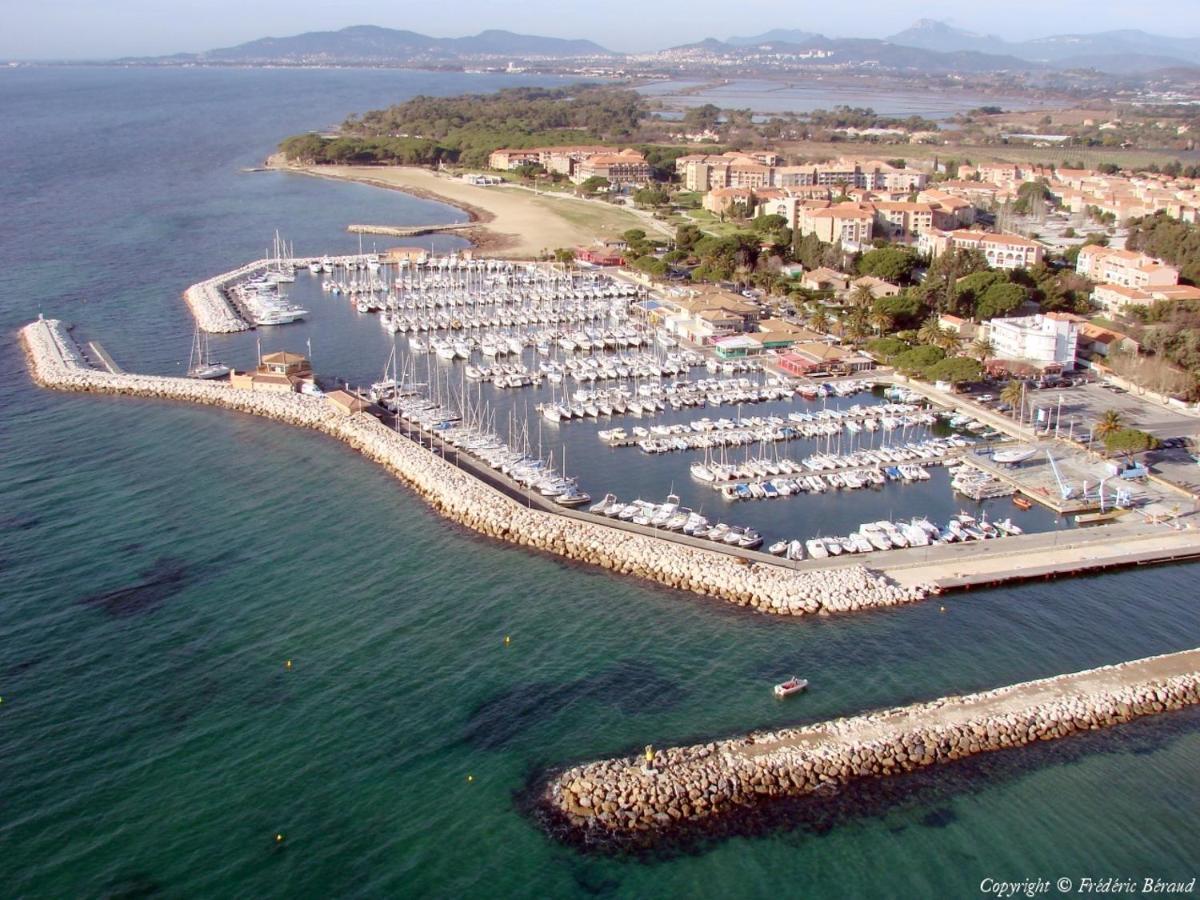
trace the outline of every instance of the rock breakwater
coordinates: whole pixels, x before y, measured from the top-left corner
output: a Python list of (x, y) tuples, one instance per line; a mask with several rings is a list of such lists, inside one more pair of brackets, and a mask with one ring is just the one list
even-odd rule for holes
[(767, 564), (748, 564), (733, 556), (626, 531), (600, 521), (590, 522), (527, 508), (365, 413), (347, 414), (317, 396), (242, 391), (227, 384), (164, 376), (106, 373), (88, 367), (61, 321), (39, 320), (24, 327), (21, 333), (33, 378), (42, 386), (58, 390), (174, 400), (217, 406), (319, 431), (342, 441), (392, 472), (442, 515), (484, 535), (652, 581), (673, 588), (711, 596), (771, 614), (796, 615), (852, 611), (900, 605), (925, 599), (930, 590), (924, 585), (902, 586), (861, 566), (798, 571)]
[(237, 313), (224, 292), (224, 288), (239, 279), (267, 266), (270, 260), (262, 259), (247, 264), (233, 271), (221, 274), (189, 286), (184, 292), (184, 297), (199, 328), (207, 333), (233, 333), (249, 330), (251, 326)]
[(570, 837), (593, 841), (648, 843), (672, 833), (725, 825), (731, 818), (759, 811), (773, 801), (832, 792), (857, 779), (896, 775), (982, 753), (1008, 749), (1128, 722), (1134, 719), (1200, 703), (1200, 653), (1200, 649), (1097, 668), (1081, 672), (805, 726), (575, 766), (552, 778), (540, 799), (552, 825)]

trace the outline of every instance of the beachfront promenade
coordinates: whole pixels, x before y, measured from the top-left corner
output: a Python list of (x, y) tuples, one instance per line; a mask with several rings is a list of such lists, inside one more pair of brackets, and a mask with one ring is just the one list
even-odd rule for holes
[(737, 826), (739, 816), (750, 817), (782, 799), (829, 795), (855, 780), (893, 776), (987, 752), (1010, 749), (1128, 722), (1140, 717), (1182, 709), (1200, 702), (1200, 648), (963, 695), (786, 729), (578, 765), (549, 778), (540, 799), (552, 830), (571, 840), (646, 843), (676, 835)]

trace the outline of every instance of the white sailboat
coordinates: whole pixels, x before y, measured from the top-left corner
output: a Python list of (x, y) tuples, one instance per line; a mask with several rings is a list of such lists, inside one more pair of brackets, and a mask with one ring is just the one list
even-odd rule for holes
[(208, 335), (205, 334), (202, 341), (200, 329), (196, 328), (188, 365), (188, 377), (200, 379), (214, 379), (223, 377), (229, 374), (230, 367), (218, 362), (212, 361), (210, 352)]

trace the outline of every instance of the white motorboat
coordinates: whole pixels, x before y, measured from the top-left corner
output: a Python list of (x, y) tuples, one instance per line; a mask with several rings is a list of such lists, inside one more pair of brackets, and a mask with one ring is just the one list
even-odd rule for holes
[(776, 697), (783, 698), (804, 691), (808, 685), (807, 679), (801, 679), (793, 676), (789, 679), (774, 686), (773, 690)]

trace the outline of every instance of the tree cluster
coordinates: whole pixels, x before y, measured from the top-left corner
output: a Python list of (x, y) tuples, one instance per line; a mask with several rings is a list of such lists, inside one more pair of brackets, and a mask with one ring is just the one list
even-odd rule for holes
[(1162, 211), (1151, 216), (1133, 220), (1130, 224), (1130, 231), (1127, 241), (1127, 247), (1163, 259), (1179, 268), (1181, 278), (1190, 283), (1200, 283), (1200, 225), (1185, 222), (1169, 217)]

